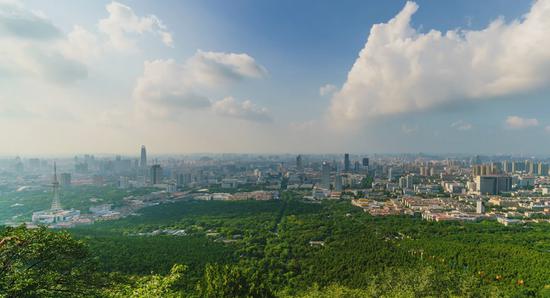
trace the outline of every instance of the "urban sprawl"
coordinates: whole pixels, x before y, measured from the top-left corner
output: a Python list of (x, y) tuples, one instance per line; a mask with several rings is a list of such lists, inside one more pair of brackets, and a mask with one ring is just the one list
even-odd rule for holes
[[(142, 146), (139, 158), (117, 156), (113, 157), (77, 156), (69, 159), (19, 158), (1, 160), (2, 170), (0, 185), (22, 192), (39, 188), (45, 189), (44, 199), (52, 202), (48, 210), (35, 210), (27, 226), (45, 225), (56, 228), (63, 228), (105, 220), (113, 220), (128, 216), (139, 216), (140, 208), (182, 200), (278, 200), (280, 191), (294, 191), (313, 203), (323, 200), (346, 200), (373, 216), (402, 215), (419, 216), (428, 221), (462, 221), (495, 220), (504, 225), (550, 221), (550, 184), (548, 160), (507, 156), (432, 156), (419, 154), (413, 155), (335, 155), (269, 155), (233, 154), (166, 156), (148, 160), (146, 148)], [(101, 203), (101, 198), (82, 198), (96, 204), (85, 210), (63, 209), (63, 190), (79, 185), (112, 186), (125, 190), (147, 188), (151, 190), (143, 195), (129, 195), (117, 206)], [(21, 223), (16, 216), (4, 223), (15, 225)], [(180, 231), (168, 231), (176, 234)]]

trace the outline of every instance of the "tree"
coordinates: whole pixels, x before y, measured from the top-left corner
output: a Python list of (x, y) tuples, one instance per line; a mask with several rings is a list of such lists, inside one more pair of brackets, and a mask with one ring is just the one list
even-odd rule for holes
[(160, 297), (166, 298), (175, 297), (186, 297), (185, 289), (189, 281), (186, 276), (187, 266), (179, 264), (175, 264), (168, 275), (165, 276), (157, 275), (158, 274), (135, 278), (131, 283), (124, 282), (114, 286), (116, 287), (105, 292), (105, 296), (112, 297)]
[(92, 296), (96, 294), (101, 283), (95, 269), (95, 263), (92, 259), (86, 246), (80, 241), (74, 239), (66, 232), (52, 232), (43, 227), (35, 229), (27, 229), (24, 225), (16, 228), (6, 228), (0, 231), (0, 296), (11, 297), (73, 297)]
[(251, 267), (243, 268), (237, 265), (230, 266), (228, 265), (214, 265), (208, 264), (205, 269), (204, 279), (196, 286), (200, 297), (274, 297), (271, 291), (262, 280), (258, 271), (253, 271)]

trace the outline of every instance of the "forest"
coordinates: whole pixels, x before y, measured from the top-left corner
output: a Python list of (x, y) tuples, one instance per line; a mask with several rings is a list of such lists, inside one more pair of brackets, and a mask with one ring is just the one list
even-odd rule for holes
[[(94, 296), (111, 297), (491, 297), (550, 297), (550, 224), (535, 224), (504, 227), (494, 221), (472, 222), (426, 222), (417, 217), (404, 216), (372, 217), (343, 199), (319, 202), (303, 201), (294, 192), (283, 192), (280, 201), (181, 201), (141, 209), (140, 215), (63, 231), (42, 229), (2, 228), (0, 237), (0, 297), (90, 297)], [(183, 231), (175, 236), (168, 231)]]

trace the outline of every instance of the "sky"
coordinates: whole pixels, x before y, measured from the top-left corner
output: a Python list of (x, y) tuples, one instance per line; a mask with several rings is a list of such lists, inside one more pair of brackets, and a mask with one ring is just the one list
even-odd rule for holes
[(398, 153), (402, 152), (512, 154), (547, 154), (550, 147), (550, 91), (550, 0), (528, 1), (498, 0), (476, 1), (321, 1), (307, 0), (255, 1), (251, 0), (157, 1), (89, 1), (79, 0), (35, 1), (0, 0), (0, 155), (30, 155), (104, 153), (137, 155), (143, 143), (152, 154), (203, 153)]

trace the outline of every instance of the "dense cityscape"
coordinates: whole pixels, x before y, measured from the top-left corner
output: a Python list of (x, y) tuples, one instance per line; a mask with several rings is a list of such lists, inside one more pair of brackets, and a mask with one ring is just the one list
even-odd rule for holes
[[(230, 154), (181, 157), (160, 157), (148, 162), (146, 146), (142, 146), (139, 158), (118, 156), (97, 158), (92, 155), (76, 156), (71, 159), (14, 158), (2, 160), (2, 187), (4, 195), (9, 192), (21, 194), (31, 191), (51, 189), (51, 194), (45, 194), (43, 200), (52, 202), (48, 210), (32, 210), (32, 218), (17, 213), (24, 205), (16, 202), (10, 205), (12, 217), (3, 219), (5, 224), (17, 225), (25, 221), (29, 227), (43, 224), (61, 228), (104, 220), (115, 220), (135, 213), (141, 208), (178, 200), (278, 200), (280, 191), (292, 190), (300, 193), (304, 200), (346, 200), (374, 216), (399, 215), (421, 216), (425, 220), (441, 221), (456, 220), (460, 221), (495, 220), (504, 225), (534, 222), (550, 222), (550, 185), (549, 168), (546, 159), (483, 156), (457, 157), (413, 155), (390, 156), (378, 155), (277, 155), (244, 155)], [(63, 209), (60, 197), (64, 189), (87, 185), (116, 187), (123, 190), (136, 189), (150, 189), (149, 193), (140, 196), (128, 195), (117, 205), (102, 203), (102, 198), (89, 198), (90, 207), (86, 210)]]

